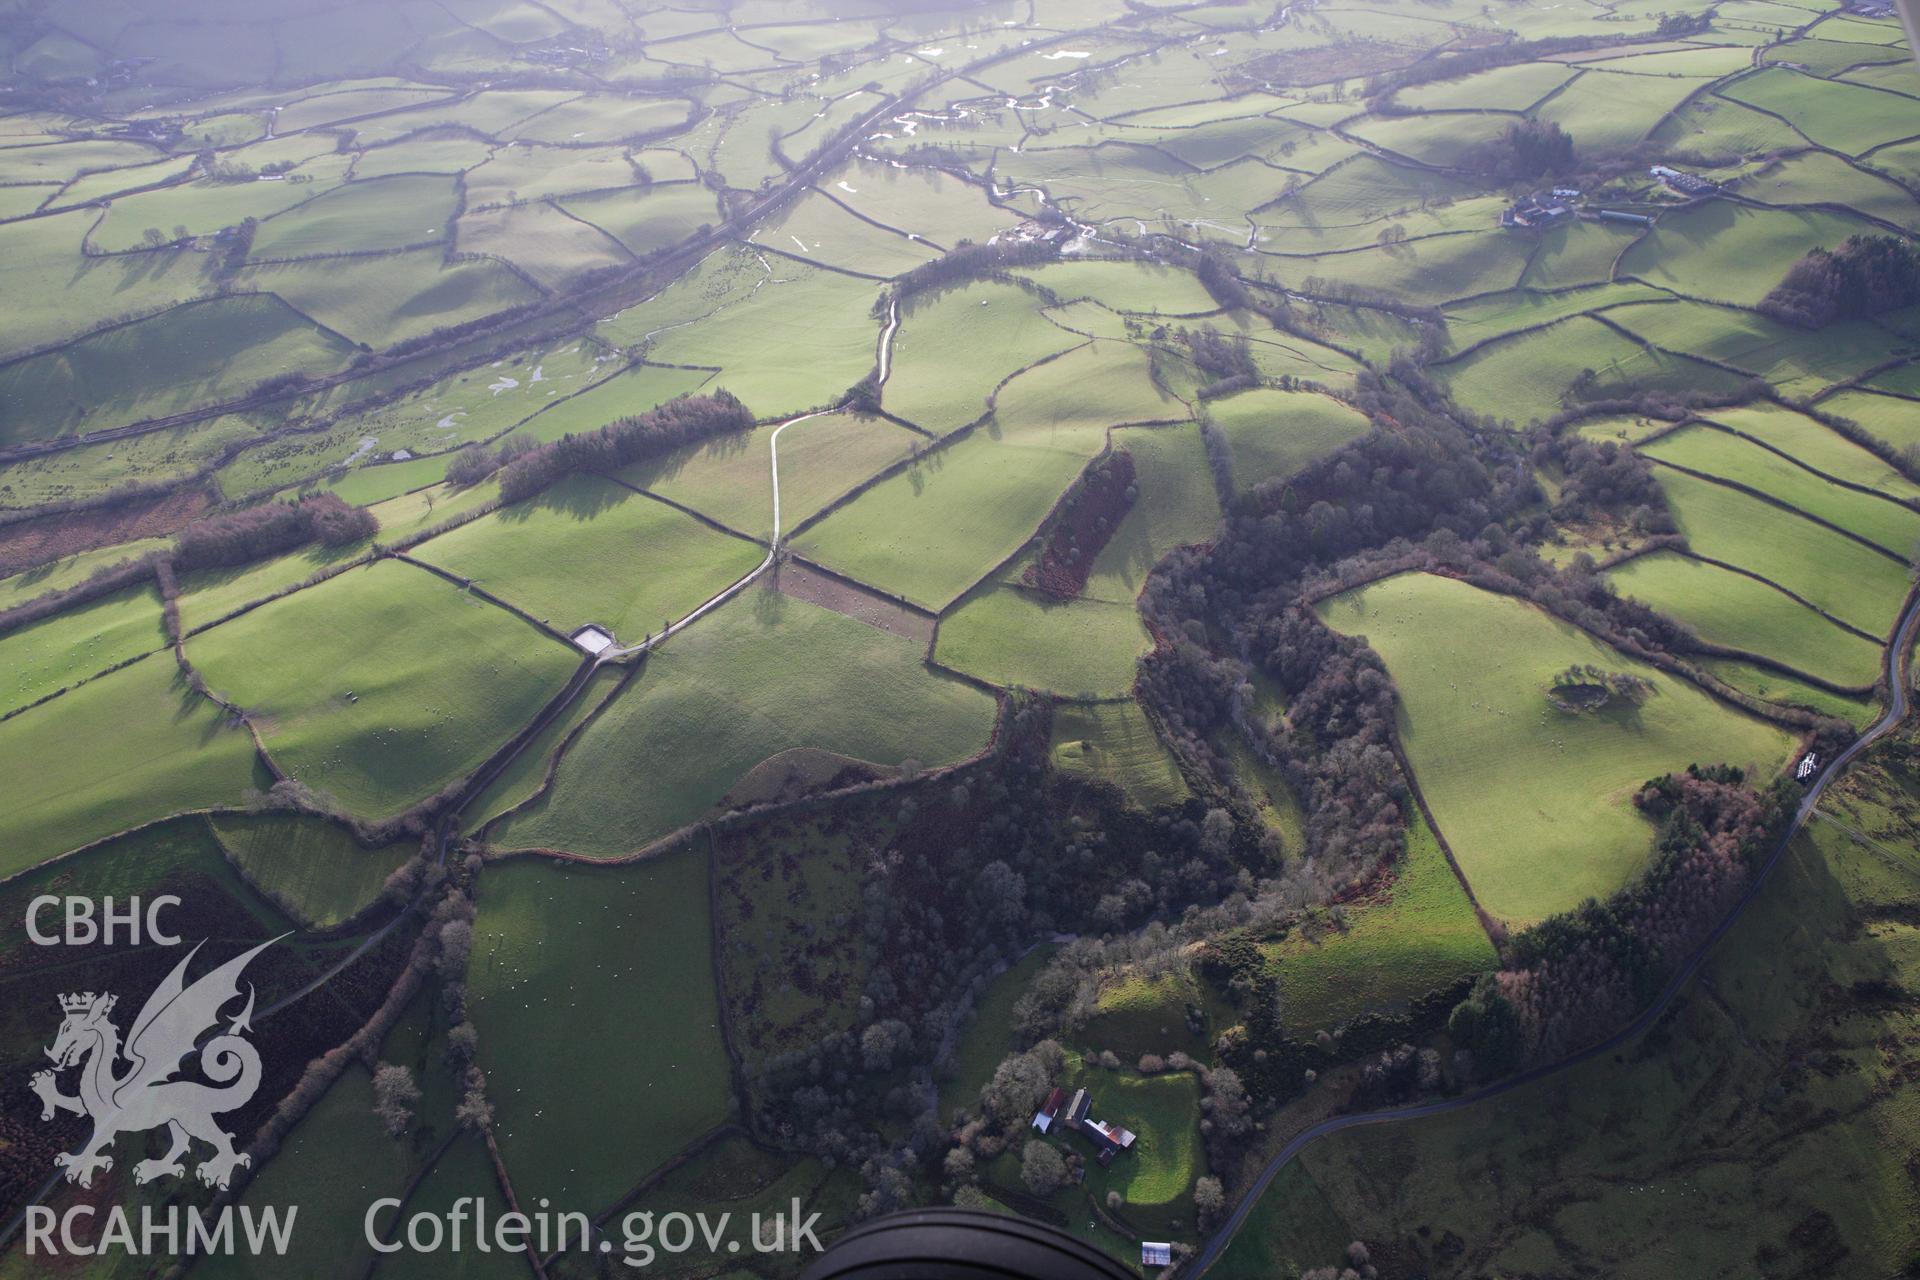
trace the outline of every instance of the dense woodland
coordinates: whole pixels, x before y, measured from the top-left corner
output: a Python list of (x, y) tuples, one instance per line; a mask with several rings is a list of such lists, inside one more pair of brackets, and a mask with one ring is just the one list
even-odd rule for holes
[(1872, 316), (1920, 302), (1920, 253), (1911, 242), (1886, 235), (1852, 235), (1835, 250), (1815, 248), (1801, 258), (1761, 303), (1761, 309), (1776, 319), (1805, 328), (1819, 329), (1834, 321)]
[[(1221, 898), (1246, 881), (1240, 867), (1256, 851), (1236, 842), (1231, 821), (1191, 807), (1181, 813), (1142, 814), (1103, 789), (1091, 789), (1051, 773), (1046, 755), (1048, 707), (1034, 702), (1016, 709), (1003, 729), (1001, 747), (981, 765), (891, 798), (849, 803), (845, 820), (858, 829), (877, 823), (890, 831), (885, 853), (870, 869), (852, 928), (853, 945), (872, 959), (860, 1030), (831, 1034), (808, 1049), (777, 1055), (754, 1068), (749, 1084), (762, 1131), (830, 1160), (859, 1166), (869, 1189), (863, 1212), (877, 1212), (911, 1203), (915, 1175), (944, 1157), (951, 1139), (937, 1116), (935, 1065), (950, 1056), (976, 996), (992, 973), (1053, 932), (1122, 933)], [(999, 1150), (976, 1129), (962, 1139), (986, 1154)], [(1003, 1132), (1018, 1106), (992, 1107)], [(908, 1133), (904, 1144), (883, 1134), (902, 1125)]]
[(1757, 793), (1737, 769), (1715, 768), (1652, 780), (1635, 798), (1636, 805), (1661, 823), (1653, 860), (1640, 878), (1608, 898), (1551, 918), (1513, 938), (1507, 964), (1497, 973), (1483, 976), (1449, 1019), (1454, 1041), (1476, 1054), (1479, 1069), (1488, 1076), (1567, 1055), (1628, 1024), (1720, 923), (1787, 826), (1798, 800), (1798, 788), (1782, 777)]
[(565, 476), (579, 472), (610, 473), (678, 446), (751, 426), (753, 417), (738, 399), (723, 389), (708, 395), (678, 398), (638, 415), (621, 418), (591, 433), (573, 434), (518, 454), (505, 463), (500, 480), (501, 501), (509, 504), (536, 495)]

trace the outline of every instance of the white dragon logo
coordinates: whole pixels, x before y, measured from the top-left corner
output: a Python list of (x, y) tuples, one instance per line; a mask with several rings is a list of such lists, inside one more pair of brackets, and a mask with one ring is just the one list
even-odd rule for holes
[[(241, 1035), (249, 1031), (255, 996), (249, 983), (245, 1009), (198, 1050), (200, 1071), (215, 1084), (173, 1079), (204, 1033), (219, 1026), (221, 1008), (239, 996), (240, 971), (275, 938), (239, 955), (187, 987), (183, 975), (200, 946), (196, 945), (147, 999), (122, 1046), (118, 1030), (108, 1018), (118, 997), (88, 992), (60, 997), (64, 1020), (48, 1055), (56, 1067), (36, 1073), (30, 1084), (43, 1103), (43, 1122), (64, 1111), (91, 1117), (95, 1128), (81, 1151), (56, 1155), (54, 1161), (70, 1181), (89, 1188), (95, 1172), (112, 1169), (111, 1148), (119, 1134), (168, 1127), (172, 1146), (162, 1158), (142, 1160), (134, 1169), (136, 1183), (185, 1173), (183, 1159), (195, 1138), (214, 1147), (216, 1153), (195, 1167), (201, 1182), (226, 1188), (235, 1168), (252, 1163), (212, 1118), (245, 1105), (260, 1085), (261, 1061), (257, 1049)], [(80, 1064), (78, 1096), (61, 1094), (56, 1074)], [(115, 1070), (122, 1058), (128, 1065), (122, 1073)]]

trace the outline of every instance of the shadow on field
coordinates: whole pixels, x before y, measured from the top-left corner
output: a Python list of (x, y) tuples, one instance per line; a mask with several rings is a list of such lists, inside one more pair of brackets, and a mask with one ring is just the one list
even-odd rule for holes
[(629, 502), (649, 502), (653, 500), (633, 493), (598, 475), (581, 474), (548, 488), (534, 498), (502, 508), (497, 516), (505, 523), (526, 523), (538, 512), (550, 512), (583, 522)]
[(623, 479), (639, 488), (648, 488), (675, 479), (695, 460), (724, 462), (744, 453), (754, 445), (754, 431), (750, 429), (730, 433), (687, 447), (675, 450), (658, 459), (632, 464), (621, 472)]

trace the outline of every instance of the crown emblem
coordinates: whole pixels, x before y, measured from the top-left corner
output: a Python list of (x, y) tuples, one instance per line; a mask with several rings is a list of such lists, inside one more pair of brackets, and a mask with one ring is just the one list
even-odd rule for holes
[[(60, 997), (60, 1003), (64, 1013), (80, 1013), (88, 1011), (93, 1005), (95, 1001), (95, 994), (91, 992), (73, 994), (65, 994)], [(108, 1006), (110, 1009), (112, 998), (108, 996)]]

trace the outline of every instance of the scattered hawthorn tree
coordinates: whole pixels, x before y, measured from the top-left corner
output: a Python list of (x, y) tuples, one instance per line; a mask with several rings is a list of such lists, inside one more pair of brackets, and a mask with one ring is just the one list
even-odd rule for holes
[(1222, 1182), (1217, 1176), (1205, 1175), (1196, 1180), (1192, 1191), (1200, 1230), (1207, 1230), (1217, 1222), (1226, 1210), (1227, 1202)]
[(1028, 1142), (1023, 1149), (1021, 1163), (1022, 1181), (1030, 1192), (1039, 1197), (1050, 1196), (1067, 1185), (1069, 1175), (1064, 1158), (1052, 1144), (1036, 1139)]
[(414, 1111), (422, 1096), (410, 1069), (404, 1065), (381, 1063), (372, 1077), (375, 1099), (374, 1111), (388, 1136), (397, 1138), (406, 1132), (412, 1122)]

